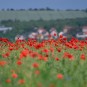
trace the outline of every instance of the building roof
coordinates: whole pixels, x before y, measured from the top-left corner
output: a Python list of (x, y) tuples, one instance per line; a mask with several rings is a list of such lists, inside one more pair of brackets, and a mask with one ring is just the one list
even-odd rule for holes
[(87, 29), (87, 26), (83, 26), (82, 29)]
[(0, 31), (11, 30), (12, 30), (12, 27), (8, 27), (0, 26)]
[(72, 29), (72, 27), (70, 26), (64, 26), (63, 30), (64, 29)]

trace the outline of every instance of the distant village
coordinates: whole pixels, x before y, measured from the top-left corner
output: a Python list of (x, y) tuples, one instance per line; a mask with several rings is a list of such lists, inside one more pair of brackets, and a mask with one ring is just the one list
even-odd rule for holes
[[(71, 35), (70, 32), (73, 33), (71, 32), (75, 30), (76, 29), (70, 26), (65, 26), (62, 30), (61, 32), (57, 32), (57, 29), (53, 27), (51, 29), (50, 28), (48, 32), (45, 28), (41, 27), (33, 27), (35, 28), (31, 30), (33, 31), (25, 33), (20, 35), (21, 34), (15, 35), (15, 38), (13, 39), (18, 40), (19, 39), (20, 40), (24, 40), (28, 38), (39, 40), (48, 40), (49, 38), (52, 39), (57, 39), (61, 34), (63, 37), (70, 38), (72, 37), (72, 33)], [(75, 37), (79, 39), (82, 39), (87, 38), (87, 26), (83, 26), (80, 31), (79, 29), (79, 32), (75, 33)], [(10, 31), (14, 29), (11, 27), (0, 26), (0, 33), (4, 33), (4, 34), (9, 30)]]

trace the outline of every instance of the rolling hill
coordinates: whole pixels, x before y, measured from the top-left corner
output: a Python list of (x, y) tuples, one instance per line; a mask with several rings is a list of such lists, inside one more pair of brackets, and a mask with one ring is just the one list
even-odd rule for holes
[(0, 11), (0, 21), (5, 20), (18, 20), (23, 21), (38, 20), (48, 20), (46, 21), (51, 20), (66, 19), (70, 19), (81, 18), (87, 18), (87, 13), (82, 11), (29, 11), (25, 10), (27, 11)]

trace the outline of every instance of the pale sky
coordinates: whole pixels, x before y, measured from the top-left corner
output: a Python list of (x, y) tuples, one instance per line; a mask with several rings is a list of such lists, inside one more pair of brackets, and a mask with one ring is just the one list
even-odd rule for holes
[(49, 7), (53, 9), (65, 9), (63, 10), (68, 9), (83, 9), (87, 8), (87, 0), (0, 0), (0, 9), (4, 9), (2, 8), (7, 9), (8, 8), (21, 9), (36, 8), (44, 8)]

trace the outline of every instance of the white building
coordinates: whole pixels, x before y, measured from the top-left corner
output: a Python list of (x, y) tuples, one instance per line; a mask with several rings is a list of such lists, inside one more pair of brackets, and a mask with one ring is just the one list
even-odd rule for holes
[(15, 40), (25, 40), (25, 37), (22, 35), (17, 35), (15, 38)]
[(82, 32), (81, 33), (77, 33), (76, 36), (77, 38), (81, 38), (82, 39), (87, 38), (87, 26), (83, 26), (82, 28)]
[(38, 34), (36, 33), (38, 32), (33, 32), (29, 34), (28, 37), (28, 38), (35, 39), (36, 39)]
[(58, 37), (58, 33), (56, 29), (55, 28), (51, 28), (50, 30), (50, 34), (52, 38), (57, 39)]
[(6, 33), (8, 30), (12, 30), (12, 27), (10, 27), (0, 26), (0, 32)]
[(84, 34), (87, 34), (87, 26), (83, 26), (82, 31)]
[(77, 33), (76, 36), (78, 38), (83, 38), (81, 39), (87, 38), (87, 34), (81, 34)]

